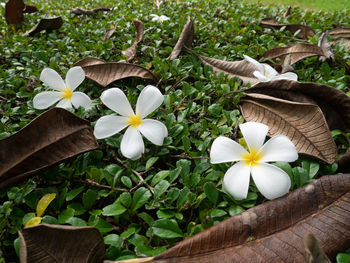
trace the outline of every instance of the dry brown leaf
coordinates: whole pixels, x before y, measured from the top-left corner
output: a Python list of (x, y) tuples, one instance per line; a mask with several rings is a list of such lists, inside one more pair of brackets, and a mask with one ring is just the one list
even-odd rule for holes
[(70, 263), (80, 263), (84, 262), (89, 263), (95, 263), (102, 262), (105, 257), (105, 248), (102, 236), (96, 227), (82, 227), (59, 225), (40, 224), (32, 227), (25, 228), (19, 232), (20, 244), (20, 263), (27, 263), (37, 262), (44, 263), (61, 262)]
[(114, 33), (115, 33), (117, 27), (117, 23), (113, 28), (106, 30), (105, 36), (104, 39), (105, 41), (109, 40)]
[(136, 54), (136, 48), (141, 41), (142, 41), (144, 30), (144, 26), (142, 22), (138, 20), (133, 20), (136, 30), (136, 35), (134, 43), (127, 49), (122, 51), (122, 55), (127, 57), (127, 61), (133, 60)]
[(329, 30), (329, 35), (333, 36), (331, 37), (340, 38), (350, 38), (350, 28), (338, 28), (334, 29), (330, 31)]
[(154, 75), (151, 71), (141, 66), (133, 64), (121, 62), (106, 62), (100, 59), (89, 57), (75, 63), (74, 66), (81, 66), (85, 73), (86, 77), (94, 81), (100, 85), (104, 87), (117, 80), (129, 77), (137, 77), (145, 79), (149, 79), (154, 81), (158, 81), (158, 77)]
[(329, 43), (328, 38), (328, 34), (327, 32), (323, 32), (319, 40), (318, 45), (322, 50), (324, 54), (323, 56), (320, 56), (319, 60), (322, 62), (324, 62), (329, 59), (335, 60), (334, 59), (334, 54), (331, 50), (331, 43)]
[(317, 56), (324, 56), (324, 54), (321, 48), (316, 45), (312, 44), (309, 44), (299, 43), (289, 47), (277, 47), (270, 50), (264, 53), (262, 57), (266, 58), (270, 58), (272, 59), (286, 56), (290, 54), (291, 55), (291, 59), (290, 64), (292, 65), (301, 60), (308, 57)]
[(350, 129), (350, 98), (344, 92), (333, 87), (322, 84), (314, 83), (305, 83), (289, 80), (275, 80), (277, 81), (265, 82), (261, 82), (246, 91), (248, 93), (258, 93), (296, 102), (311, 103), (319, 106), (321, 109), (327, 121), (330, 130), (339, 129), (345, 131)]
[(177, 58), (181, 51), (184, 46), (189, 48), (191, 45), (193, 40), (194, 34), (194, 25), (190, 17), (188, 17), (186, 24), (185, 24), (183, 29), (175, 46), (170, 56), (170, 60), (173, 60)]
[(23, 10), (23, 13), (33, 13), (37, 11), (37, 8), (34, 6), (33, 5), (29, 5), (25, 4), (25, 6)]
[(288, 6), (287, 10), (284, 12), (283, 17), (286, 17), (290, 15), (291, 6)]
[(213, 72), (217, 75), (223, 72), (228, 75), (229, 78), (236, 77), (240, 78), (245, 86), (248, 82), (253, 84), (258, 83), (258, 79), (254, 78), (253, 72), (257, 70), (256, 69), (253, 65), (245, 60), (230, 62), (213, 58), (204, 57), (204, 56), (197, 55), (203, 64), (211, 66), (213, 68)]
[(98, 7), (100, 8), (91, 9), (93, 10), (88, 10), (77, 8), (73, 9), (72, 11), (71, 9), (71, 13), (78, 15), (82, 15), (83, 14), (88, 15), (92, 15), (102, 11), (112, 11), (113, 9), (113, 7)]
[(307, 185), (292, 192), (286, 196), (264, 203), (232, 217), (200, 233), (181, 242), (159, 255), (152, 258), (129, 261), (119, 261), (125, 263), (129, 262), (182, 263), (212, 263), (216, 262), (225, 263), (237, 262), (242, 263), (258, 262), (262, 263), (305, 262), (306, 255), (304, 250), (303, 241), (304, 236), (309, 233), (315, 236), (319, 241), (329, 259), (334, 260), (338, 252), (346, 251), (350, 244), (350, 174), (324, 176)]
[(312, 234), (308, 234), (304, 236), (303, 241), (306, 254), (306, 263), (332, 263), (329, 259), (325, 254), (318, 240)]
[(242, 114), (245, 120), (263, 123), (269, 126), (269, 130), (268, 135), (272, 137), (281, 134), (287, 136), (294, 144), (299, 154), (304, 154), (318, 159), (330, 164), (335, 162), (337, 154), (337, 148), (330, 132), (328, 126), (321, 110), (316, 104), (293, 102), (288, 100), (284, 100), (261, 94), (251, 93), (241, 101), (241, 108)]
[(82, 119), (66, 110), (59, 108), (54, 108), (45, 112), (31, 122), (21, 130), (13, 135), (0, 141), (0, 189), (25, 180), (30, 176), (72, 157), (85, 152), (97, 149), (98, 145), (92, 133), (92, 129), (90, 125), (86, 120)]
[(154, 0), (154, 3), (157, 9), (159, 10), (161, 6), (164, 2), (164, 0)]
[(6, 3), (5, 8), (5, 18), (7, 23), (10, 24), (16, 24), (22, 22), (24, 19), (23, 10), (25, 7), (23, 0), (10, 0)]
[(52, 18), (43, 18), (31, 29), (23, 34), (23, 36), (32, 36), (44, 30), (53, 30), (58, 29), (62, 26), (63, 22), (62, 18), (60, 17), (54, 17)]
[(298, 31), (301, 31), (297, 34), (300, 38), (307, 39), (308, 39), (309, 36), (314, 36), (315, 34), (314, 30), (311, 27), (303, 25), (295, 24), (284, 24), (280, 23), (274, 19), (272, 18), (266, 18), (261, 21), (260, 26), (268, 28), (275, 28), (280, 29), (278, 28), (284, 27), (293, 34)]

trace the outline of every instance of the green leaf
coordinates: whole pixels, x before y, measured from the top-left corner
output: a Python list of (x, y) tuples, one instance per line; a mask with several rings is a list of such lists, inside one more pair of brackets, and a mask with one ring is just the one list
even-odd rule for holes
[(160, 157), (152, 157), (148, 159), (146, 163), (145, 170), (147, 170), (152, 167), (159, 158)]
[(168, 188), (170, 185), (169, 181), (163, 180), (161, 181), (155, 186), (154, 191), (154, 199), (158, 199)]
[(120, 247), (122, 243), (122, 239), (119, 235), (115, 234), (110, 234), (104, 237), (104, 243), (107, 245), (111, 245), (116, 247)]
[(84, 192), (82, 199), (84, 208), (88, 210), (90, 208), (91, 208), (97, 199), (98, 195), (96, 191), (90, 189), (89, 188), (85, 194)]
[(336, 258), (337, 262), (338, 263), (350, 263), (350, 255), (348, 254), (343, 253), (339, 253)]
[(132, 202), (132, 198), (130, 193), (129, 192), (125, 192), (120, 195), (119, 199), (122, 205), (123, 204), (125, 207), (129, 207), (130, 206)]
[(137, 215), (144, 220), (149, 226), (152, 226), (154, 222), (154, 220), (148, 213), (144, 212), (140, 213)]
[(136, 190), (133, 196), (132, 205), (132, 211), (134, 211), (135, 213), (136, 210), (144, 205), (152, 195), (150, 191), (144, 187), (140, 187), (140, 188)]
[(219, 194), (218, 190), (216, 188), (215, 184), (211, 182), (208, 182), (204, 184), (204, 191), (208, 199), (215, 205), (217, 202)]
[(121, 179), (121, 181), (126, 187), (130, 189), (131, 187), (132, 189), (132, 182), (130, 178), (126, 176), (122, 176)]
[(85, 186), (81, 186), (81, 187), (74, 189), (68, 192), (66, 196), (66, 201), (70, 201), (72, 200), (83, 191), (84, 187)]
[(210, 214), (211, 217), (220, 217), (226, 215), (227, 213), (226, 211), (219, 209), (215, 209), (211, 211)]
[(89, 219), (88, 225), (90, 226), (94, 226), (102, 233), (107, 233), (113, 230), (112, 225), (104, 220), (98, 216), (96, 215), (92, 215)]
[(302, 161), (302, 166), (308, 173), (310, 178), (314, 178), (314, 177), (317, 173), (319, 171), (320, 165), (319, 163), (311, 161), (305, 160)]
[(67, 223), (67, 222), (70, 218), (74, 216), (74, 209), (70, 208), (67, 208), (67, 209), (61, 212), (58, 216), (58, 220), (59, 224), (62, 224)]
[(152, 227), (154, 234), (162, 238), (174, 238), (183, 237), (183, 234), (176, 221), (174, 220), (164, 219), (160, 219), (156, 221), (155, 221)]
[(117, 202), (114, 203), (103, 208), (102, 215), (107, 216), (115, 216), (123, 214), (127, 209), (119, 203)]
[(158, 183), (163, 180), (167, 177), (169, 176), (170, 172), (169, 170), (163, 170), (159, 172), (152, 178), (151, 185), (152, 186), (154, 186)]
[(83, 220), (79, 218), (75, 217), (72, 217), (68, 219), (67, 222), (69, 224), (73, 226), (87, 226), (87, 223)]

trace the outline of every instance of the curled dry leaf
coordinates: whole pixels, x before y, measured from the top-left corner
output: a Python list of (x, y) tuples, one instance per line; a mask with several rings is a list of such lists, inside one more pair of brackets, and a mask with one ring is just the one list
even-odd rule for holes
[(251, 93), (241, 101), (241, 108), (242, 114), (246, 121), (251, 121), (263, 123), (269, 127), (269, 131), (268, 135), (272, 137), (281, 134), (287, 136), (294, 144), (299, 154), (304, 154), (316, 158), (325, 162), (331, 164), (335, 161), (337, 154), (337, 148), (321, 110), (316, 104), (294, 102), (256, 93)]
[(327, 32), (323, 32), (319, 40), (318, 45), (322, 50), (324, 54), (323, 56), (320, 56), (319, 60), (322, 62), (324, 62), (329, 59), (335, 60), (334, 59), (334, 54), (331, 50), (331, 43), (329, 43), (328, 38), (328, 34)]
[(284, 12), (283, 17), (288, 17), (290, 14), (291, 6), (288, 6), (287, 10)]
[(277, 81), (266, 82), (262, 82), (245, 91), (248, 93), (256, 93), (263, 94), (290, 101), (315, 104), (320, 107), (327, 121), (330, 130), (339, 129), (345, 131), (350, 129), (350, 98), (344, 92), (333, 87), (322, 84), (314, 83), (305, 83), (289, 80), (275, 80)]
[(40, 262), (43, 263), (60, 262), (71, 263), (88, 262), (93, 263), (102, 262), (105, 257), (105, 249), (103, 239), (97, 228), (93, 227), (77, 227), (73, 226), (41, 224), (31, 227), (25, 228), (19, 232), (20, 244), (20, 263)]
[(321, 48), (316, 45), (312, 44), (309, 44), (299, 43), (289, 47), (277, 47), (270, 50), (264, 53), (262, 57), (272, 59), (280, 57), (284, 57), (290, 54), (291, 58), (290, 64), (292, 65), (301, 60), (308, 57), (317, 56), (324, 56), (324, 54)]
[(115, 32), (117, 27), (117, 23), (113, 28), (106, 30), (105, 36), (104, 39), (106, 41), (110, 39)]
[(113, 9), (113, 7), (98, 7), (100, 8), (91, 9), (93, 10), (88, 10), (77, 8), (76, 8), (72, 10), (71, 9), (71, 13), (78, 15), (82, 15), (83, 14), (87, 15), (91, 15), (95, 14), (99, 12), (106, 11), (112, 11)]
[(213, 58), (204, 57), (204, 56), (197, 55), (197, 56), (201, 61), (204, 65), (208, 65), (212, 67), (213, 68), (213, 72), (217, 75), (223, 72), (228, 75), (229, 78), (236, 77), (240, 78), (245, 86), (248, 83), (256, 84), (259, 80), (254, 77), (253, 72), (257, 70), (256, 69), (253, 65), (245, 60), (230, 62)]
[(133, 20), (136, 30), (136, 35), (134, 43), (127, 49), (122, 51), (122, 55), (127, 57), (127, 61), (133, 60), (136, 54), (136, 48), (141, 41), (143, 37), (144, 30), (144, 26), (142, 22), (138, 20)]
[(43, 18), (31, 29), (23, 34), (23, 36), (32, 36), (44, 30), (53, 30), (58, 29), (62, 26), (63, 22), (62, 18), (60, 17), (54, 17), (52, 18)]
[(31, 122), (21, 130), (13, 135), (0, 141), (0, 189), (25, 180), (30, 176), (77, 155), (89, 151), (97, 149), (98, 145), (92, 133), (92, 129), (88, 121), (82, 119), (66, 110), (59, 108), (54, 108), (45, 112)]
[(154, 3), (157, 9), (159, 10), (161, 6), (164, 2), (164, 0), (154, 0)]
[(128, 262), (183, 263), (207, 263), (220, 262), (224, 263), (233, 262), (247, 263), (254, 262), (274, 263), (289, 262), (305, 262), (306, 255), (303, 245), (303, 239), (306, 234), (310, 233), (318, 239), (324, 251), (330, 259), (334, 260), (338, 252), (344, 251), (350, 246), (350, 174), (324, 176), (307, 185), (292, 192), (286, 196), (264, 203), (232, 217), (202, 232), (179, 243), (163, 253), (152, 258), (131, 261)]
[(184, 46), (186, 47), (190, 47), (192, 43), (194, 35), (194, 25), (190, 17), (188, 17), (187, 21), (174, 48), (170, 56), (170, 60), (173, 60), (177, 58), (181, 51)]
[(303, 241), (306, 254), (306, 263), (332, 263), (329, 259), (325, 254), (318, 240), (312, 234), (308, 234), (304, 236)]
[(6, 3), (5, 8), (5, 18), (7, 23), (10, 24), (16, 24), (22, 22), (24, 19), (23, 11), (25, 7), (23, 0), (10, 0)]
[(137, 77), (154, 81), (158, 81), (158, 77), (151, 72), (147, 69), (141, 66), (133, 64), (121, 62), (106, 62), (100, 59), (89, 57), (75, 63), (74, 66), (81, 66), (85, 73), (86, 77), (94, 81), (100, 85), (104, 87), (117, 80), (129, 77)]
[(309, 36), (314, 36), (315, 34), (314, 30), (311, 27), (303, 25), (295, 24), (284, 24), (280, 23), (274, 19), (272, 18), (266, 18), (261, 21), (260, 26), (267, 28), (273, 28), (278, 29), (282, 27), (284, 27), (293, 34), (299, 31), (299, 33), (297, 34), (300, 38), (307, 39), (308, 39)]
[(350, 38), (350, 28), (338, 28), (334, 29), (330, 31), (329, 30), (329, 35), (333, 36), (331, 37), (340, 38)]
[(25, 4), (25, 6), (23, 10), (23, 13), (33, 13), (37, 11), (37, 8), (34, 6), (33, 5), (29, 5)]

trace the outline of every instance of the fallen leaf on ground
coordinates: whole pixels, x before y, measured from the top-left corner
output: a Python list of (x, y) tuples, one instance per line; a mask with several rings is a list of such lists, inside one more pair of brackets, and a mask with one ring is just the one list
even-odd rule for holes
[(117, 80), (129, 77), (137, 77), (154, 81), (158, 81), (158, 77), (154, 75), (151, 71), (141, 66), (129, 63), (119, 62), (106, 62), (100, 59), (89, 57), (75, 63), (74, 66), (81, 66), (83, 69), (87, 78), (92, 80), (104, 87)]
[(328, 40), (328, 35), (330, 35), (326, 32), (323, 32), (319, 40), (318, 45), (322, 50), (324, 54), (323, 56), (320, 56), (319, 60), (322, 62), (324, 62), (329, 59), (335, 60), (334, 59), (334, 54), (331, 50), (331, 44)]
[(170, 56), (170, 60), (173, 60), (177, 58), (181, 51), (184, 46), (186, 47), (190, 47), (192, 43), (194, 35), (194, 25), (190, 17), (188, 17), (186, 24), (185, 24), (183, 29), (175, 46)]
[(292, 65), (301, 60), (308, 57), (317, 56), (324, 56), (324, 54), (321, 48), (316, 45), (312, 44), (309, 44), (299, 43), (289, 47), (277, 47), (269, 50), (265, 52), (262, 56), (263, 57), (272, 59), (280, 57), (284, 57), (290, 54), (291, 58), (290, 64)]
[(228, 76), (229, 78), (236, 77), (240, 78), (245, 86), (248, 82), (253, 84), (258, 83), (258, 79), (254, 77), (253, 72), (257, 70), (256, 69), (253, 64), (252, 64), (245, 60), (236, 61), (232, 62), (221, 60), (213, 58), (204, 57), (204, 56), (197, 55), (197, 56), (201, 61), (204, 65), (208, 65), (212, 67), (215, 74), (218, 75), (222, 72), (229, 75)]
[(117, 27), (117, 23), (114, 27), (113, 25), (113, 28), (106, 30), (105, 36), (104, 39), (105, 41), (109, 40), (114, 33), (115, 33)]
[(318, 240), (311, 234), (307, 234), (304, 238), (303, 241), (306, 254), (306, 263), (332, 263), (329, 259), (325, 254)]
[(10, 24), (16, 24), (22, 22), (24, 19), (23, 10), (25, 7), (23, 0), (10, 0), (6, 3), (5, 8), (5, 18), (7, 23)]
[(311, 27), (303, 25), (297, 24), (284, 24), (280, 23), (274, 19), (272, 18), (266, 18), (261, 21), (260, 26), (267, 28), (272, 28), (279, 29), (283, 27), (284, 27), (293, 34), (299, 31), (299, 33), (297, 34), (300, 38), (307, 39), (308, 39), (309, 36), (314, 36), (315, 34), (315, 32)]
[(207, 263), (220, 262), (224, 263), (233, 262), (247, 263), (254, 262), (274, 263), (289, 262), (305, 262), (306, 256), (303, 244), (304, 235), (311, 234), (317, 238), (325, 253), (333, 261), (337, 254), (348, 249), (350, 237), (350, 174), (324, 176), (309, 184), (290, 193), (286, 196), (261, 204), (242, 213), (229, 218), (202, 232), (181, 242), (159, 255), (152, 258), (117, 261), (121, 263), (133, 262), (137, 263), (144, 262), (167, 263)]
[(23, 13), (33, 13), (37, 11), (37, 8), (34, 6), (33, 5), (29, 5), (25, 4), (25, 6), (23, 10)]
[(333, 87), (317, 83), (305, 83), (289, 80), (275, 80), (277, 81), (265, 82), (261, 82), (246, 91), (246, 93), (258, 93), (296, 102), (307, 103), (318, 105), (321, 109), (329, 126), (330, 130), (339, 129), (345, 131), (350, 129), (350, 98), (344, 92)]
[(59, 108), (54, 108), (45, 112), (31, 122), (21, 130), (13, 135), (0, 141), (0, 189), (1, 189), (13, 184), (22, 182), (31, 176), (40, 172), (79, 154), (89, 151), (97, 149), (98, 145), (93, 135), (91, 126), (88, 121), (82, 119), (66, 110)]
[(113, 9), (113, 7), (98, 7), (100, 8), (91, 9), (93, 10), (88, 10), (77, 8), (76, 8), (72, 10), (71, 9), (71, 13), (78, 15), (82, 15), (83, 14), (87, 15), (91, 15), (95, 14), (99, 12), (106, 11), (112, 11)]
[(138, 20), (133, 20), (136, 30), (136, 35), (134, 43), (127, 49), (122, 51), (122, 55), (127, 57), (127, 61), (133, 60), (136, 54), (136, 48), (141, 41), (142, 41), (144, 29), (144, 26), (142, 22)]
[(48, 30), (46, 31), (58, 29), (62, 26), (63, 22), (62, 18), (60, 17), (54, 17), (52, 18), (43, 18), (31, 29), (23, 34), (23, 36), (32, 36), (44, 30)]
[(59, 262), (72, 263), (89, 262), (93, 263), (102, 262), (105, 257), (105, 246), (102, 236), (96, 227), (80, 227), (60, 225), (54, 225), (42, 224), (23, 229), (19, 232), (20, 244), (20, 255), (21, 263), (30, 262), (39, 262), (44, 263)]
[(273, 97), (266, 95), (254, 93), (250, 93), (241, 100), (241, 109), (243, 117), (247, 121), (259, 122), (267, 125), (269, 129), (268, 135), (271, 137), (282, 134), (288, 137), (294, 144), (299, 154), (304, 154), (331, 164), (335, 162), (337, 154), (337, 148), (328, 127), (327, 123), (321, 110), (316, 104), (294, 102)]

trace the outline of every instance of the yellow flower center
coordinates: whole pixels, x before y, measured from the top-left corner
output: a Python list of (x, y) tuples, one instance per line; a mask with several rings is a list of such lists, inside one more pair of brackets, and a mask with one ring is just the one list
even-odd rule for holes
[(70, 100), (73, 94), (72, 90), (70, 88), (66, 88), (61, 91), (63, 92), (62, 97), (65, 98), (66, 100)]
[(250, 153), (244, 154), (242, 158), (246, 164), (247, 165), (253, 165), (251, 166), (257, 165), (262, 157), (262, 153), (251, 148)]
[(127, 124), (132, 126), (133, 128), (137, 128), (141, 123), (142, 125), (142, 121), (141, 118), (139, 114), (135, 114), (137, 115), (131, 115), (127, 116), (129, 117), (128, 123), (127, 121)]

